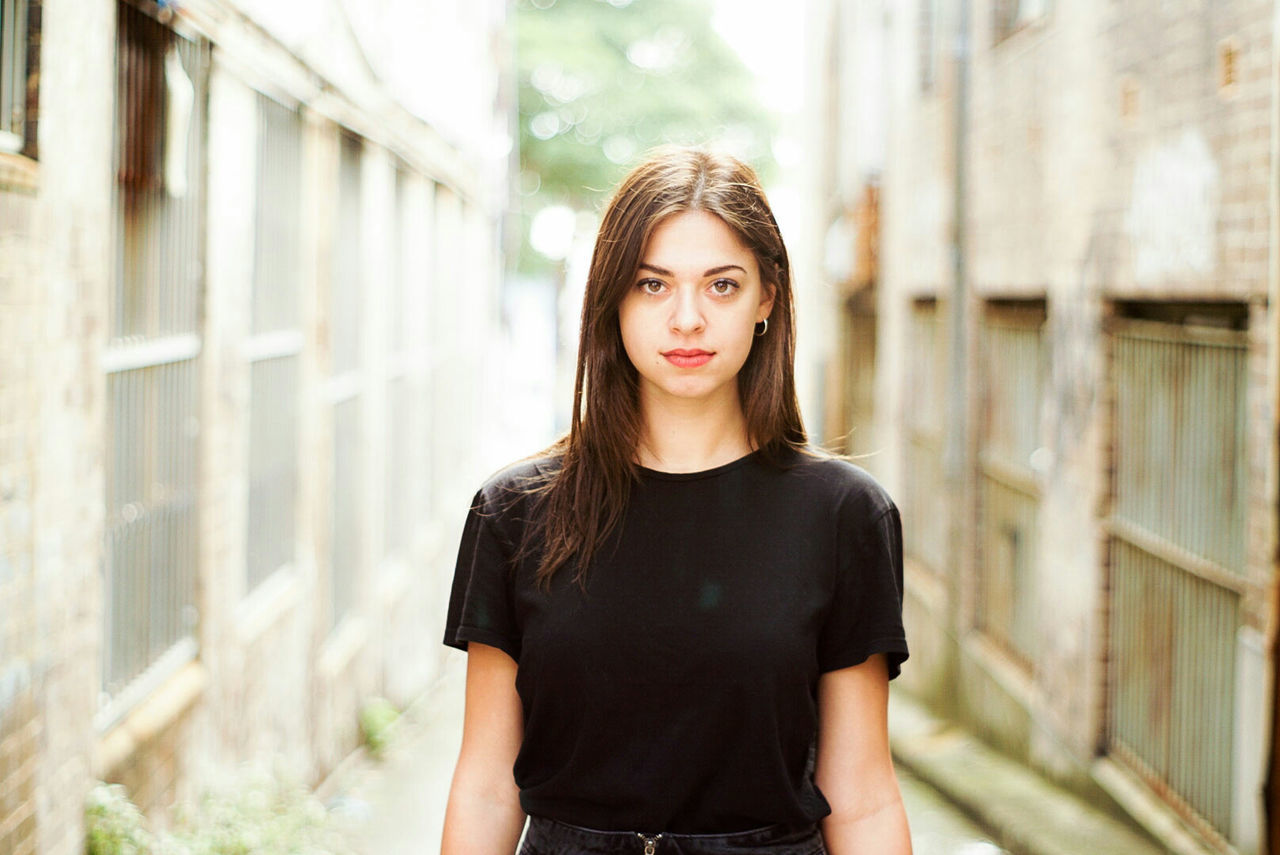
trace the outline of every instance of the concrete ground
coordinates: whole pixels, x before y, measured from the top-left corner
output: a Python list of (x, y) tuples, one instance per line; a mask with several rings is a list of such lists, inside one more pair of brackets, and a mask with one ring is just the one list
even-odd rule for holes
[(1165, 851), (1140, 833), (1002, 755), (953, 724), (935, 718), (905, 693), (894, 691), (890, 709), (890, 734), (897, 768), (914, 775), (936, 791), (944, 794), (952, 810), (963, 811), (1008, 851), (1020, 855), (1164, 855)]
[(358, 855), (438, 855), (441, 840), (444, 809), (461, 736), (465, 673), (465, 654), (451, 652), (442, 677), (426, 697), (402, 716), (390, 748), (380, 761), (365, 760), (343, 775), (335, 794), (325, 799), (345, 820), (349, 841)]
[[(970, 737), (939, 722), (904, 695), (895, 693), (891, 705), (891, 732), (916, 855), (1076, 855), (1155, 855), (1162, 852), (1137, 834), (991, 751)], [(452, 654), (444, 674), (434, 690), (403, 716), (391, 748), (382, 760), (360, 759), (342, 770), (323, 796), (342, 818), (351, 845), (359, 855), (431, 855), (439, 850), (445, 801), (460, 740), (465, 656)]]

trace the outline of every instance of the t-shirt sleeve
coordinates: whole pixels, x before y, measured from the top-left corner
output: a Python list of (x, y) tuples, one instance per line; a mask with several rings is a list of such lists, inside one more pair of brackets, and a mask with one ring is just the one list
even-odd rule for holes
[(844, 540), (832, 602), (819, 638), (819, 669), (824, 672), (860, 664), (874, 654), (885, 653), (890, 680), (898, 676), (901, 664), (909, 655), (902, 619), (903, 566), (901, 521), (898, 509), (891, 504), (869, 521), (850, 525), (840, 534)]
[(511, 548), (496, 529), (496, 516), (486, 507), (482, 490), (475, 497), (467, 516), (458, 553), (447, 614), (444, 644), (466, 651), (469, 642), (473, 641), (499, 648), (518, 661), (521, 647), (520, 634), (515, 616), (512, 585)]

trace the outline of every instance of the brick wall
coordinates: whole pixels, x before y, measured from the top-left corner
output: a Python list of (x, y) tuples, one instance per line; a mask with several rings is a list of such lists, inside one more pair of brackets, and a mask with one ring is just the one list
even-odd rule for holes
[[(1116, 250), (1110, 288), (1117, 293), (1167, 298), (1183, 294), (1198, 298), (1245, 298), (1267, 290), (1268, 208), (1271, 124), (1272, 4), (1255, 0), (1237, 0), (1189, 8), (1110, 2), (1099, 24), (1111, 60), (1107, 82), (1115, 104), (1123, 85), (1135, 106), (1114, 121), (1112, 141), (1116, 158), (1108, 228)], [(1234, 82), (1224, 86), (1222, 56), (1227, 49), (1234, 55)]]
[(35, 479), (34, 440), (38, 427), (37, 390), (30, 370), (40, 309), (32, 275), (31, 247), (36, 193), (34, 166), (19, 158), (0, 155), (0, 340), (17, 344), (0, 352), (0, 613), (14, 616), (0, 627), (0, 852), (31, 852), (35, 842), (35, 788), (41, 726), (36, 703), (39, 656), (35, 608), (33, 513)]

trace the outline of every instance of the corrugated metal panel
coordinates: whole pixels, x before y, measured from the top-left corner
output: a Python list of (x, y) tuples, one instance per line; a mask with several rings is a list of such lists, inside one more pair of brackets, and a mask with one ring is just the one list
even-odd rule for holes
[(1207, 832), (1225, 835), (1230, 827), (1236, 642), (1244, 571), (1246, 341), (1243, 332), (1188, 327), (1144, 321), (1124, 321), (1114, 337), (1115, 411), (1115, 501), (1110, 526), (1111, 597), (1108, 750), (1141, 774), (1153, 788)]
[(904, 547), (907, 553), (937, 573), (946, 570), (946, 496), (943, 460), (945, 413), (945, 338), (935, 301), (918, 301), (913, 304), (909, 320), (908, 340), (913, 343), (909, 351), (906, 421), (908, 428), (905, 465), (906, 485), (904, 500)]
[(104, 359), (108, 393), (105, 568), (107, 603), (99, 726), (106, 726), (194, 652), (196, 549), (196, 458), (198, 430), (199, 305), (203, 264), (204, 150), (208, 45), (185, 39), (129, 4), (118, 4), (117, 100), (116, 273), (110, 319), (111, 342)]
[(1246, 460), (1244, 451), (1245, 346), (1241, 333), (1229, 330), (1181, 328), (1170, 325), (1132, 321), (1116, 340), (1117, 382), (1124, 391), (1117, 399), (1116, 476), (1115, 516), (1235, 574), (1244, 573)]
[(1036, 560), (1040, 495), (1031, 459), (1039, 445), (1039, 417), (1043, 386), (1042, 303), (1012, 311), (990, 306), (982, 322), (981, 378), (983, 407), (979, 457), (979, 521), (980, 545), (976, 625), (1026, 664), (1034, 661), (1037, 649), (1037, 583)]

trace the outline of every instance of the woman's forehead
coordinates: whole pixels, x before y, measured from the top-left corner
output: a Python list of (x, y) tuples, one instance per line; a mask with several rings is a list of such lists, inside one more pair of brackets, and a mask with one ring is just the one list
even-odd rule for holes
[(692, 270), (699, 272), (728, 264), (737, 264), (755, 273), (754, 255), (734, 230), (715, 214), (700, 210), (689, 210), (670, 215), (658, 223), (651, 233), (638, 261), (640, 265), (657, 266), (677, 272)]

